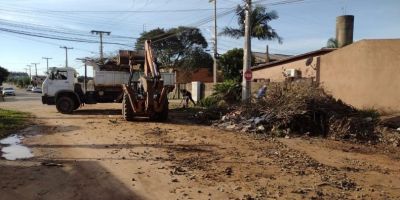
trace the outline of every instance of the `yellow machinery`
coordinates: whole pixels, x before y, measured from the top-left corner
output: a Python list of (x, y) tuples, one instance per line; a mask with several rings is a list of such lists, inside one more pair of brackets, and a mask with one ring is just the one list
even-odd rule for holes
[(167, 96), (174, 88), (174, 86), (165, 85), (161, 77), (151, 45), (151, 41), (147, 40), (145, 42), (144, 73), (144, 75), (139, 78), (139, 81), (132, 81), (132, 77), (134, 70), (133, 64), (135, 61), (133, 55), (130, 59), (130, 69), (131, 77), (128, 84), (123, 84), (123, 90), (124, 92), (122, 104), (122, 113), (125, 120), (132, 121), (136, 117), (148, 117), (152, 120), (165, 121), (168, 117), (168, 100)]

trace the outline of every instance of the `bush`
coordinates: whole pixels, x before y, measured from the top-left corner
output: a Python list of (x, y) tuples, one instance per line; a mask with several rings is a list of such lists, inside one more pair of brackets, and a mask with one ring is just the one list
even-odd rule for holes
[(213, 96), (214, 96), (221, 100), (225, 100), (227, 102), (226, 103), (230, 104), (239, 102), (241, 99), (241, 87), (240, 83), (234, 80), (227, 80), (223, 82), (216, 84), (213, 89)]
[(205, 98), (204, 98), (199, 101), (199, 105), (203, 107), (209, 108), (214, 107), (216, 107), (220, 99), (219, 99), (215, 96), (209, 96)]
[(17, 86), (17, 87), (24, 88), (30, 85), (31, 83), (30, 77), (19, 77), (17, 78), (8, 78), (7, 81), (8, 82), (13, 84)]

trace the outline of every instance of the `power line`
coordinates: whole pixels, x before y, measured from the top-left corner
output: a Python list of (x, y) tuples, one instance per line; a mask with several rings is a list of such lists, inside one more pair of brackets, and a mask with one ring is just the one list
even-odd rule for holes
[[(24, 12), (45, 13), (82, 13), (101, 14), (105, 14), (126, 13), (169, 13), (174, 12), (172, 13), (181, 12), (192, 12), (207, 11), (211, 11), (215, 9), (203, 8), (199, 8), (201, 9), (180, 9), (160, 10), (42, 10), (26, 9), (18, 10), (4, 9), (0, 9), (1, 11), (14, 12)], [(229, 8), (220, 8), (217, 10), (227, 10), (231, 8)]]
[[(89, 43), (98, 43), (100, 42), (92, 40), (77, 38), (63, 37), (59, 36), (49, 35), (44, 35), (32, 32), (23, 31), (10, 29), (4, 28), (0, 28), (0, 31), (12, 33), (17, 34), (30, 36), (35, 37), (50, 39), (57, 40), (68, 41), (72, 42)], [(125, 44), (113, 42), (102, 42), (105, 44), (111, 44), (116, 45), (125, 46), (132, 47), (130, 46)]]

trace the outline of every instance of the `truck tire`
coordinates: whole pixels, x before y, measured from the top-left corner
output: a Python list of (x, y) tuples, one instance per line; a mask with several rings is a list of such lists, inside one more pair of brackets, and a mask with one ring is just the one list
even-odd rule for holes
[(134, 117), (134, 112), (130, 103), (129, 98), (127, 94), (125, 94), (123, 95), (122, 106), (122, 112), (123, 118), (127, 121), (133, 121)]
[(63, 96), (58, 99), (57, 98), (56, 107), (58, 111), (59, 112), (63, 114), (71, 114), (73, 111), (76, 105), (75, 106), (75, 101), (71, 98), (67, 96)]
[(75, 105), (73, 110), (77, 110), (80, 106), (80, 104), (76, 102), (75, 102), (74, 106)]

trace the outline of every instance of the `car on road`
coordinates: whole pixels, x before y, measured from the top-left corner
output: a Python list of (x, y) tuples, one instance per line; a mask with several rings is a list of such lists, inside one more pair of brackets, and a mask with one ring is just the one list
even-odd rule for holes
[(15, 92), (14, 88), (3, 88), (2, 93), (4, 96), (10, 95), (15, 96)]
[(28, 86), (26, 89), (26, 91), (32, 91), (33, 87), (34, 86)]
[(42, 88), (38, 87), (33, 87), (31, 91), (34, 93), (42, 93)]

